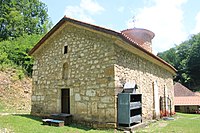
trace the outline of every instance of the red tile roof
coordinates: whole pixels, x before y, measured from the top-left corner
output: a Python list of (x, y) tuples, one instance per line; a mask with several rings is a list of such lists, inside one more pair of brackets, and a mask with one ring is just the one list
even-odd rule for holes
[(195, 93), (190, 90), (181, 84), (180, 83), (176, 83), (174, 86), (174, 96), (177, 97), (190, 96), (196, 96)]
[(119, 38), (136, 48), (142, 51), (148, 55), (152, 57), (160, 62), (164, 65), (168, 66), (175, 74), (177, 70), (172, 66), (168, 63), (162, 59), (150, 52), (140, 46), (135, 42), (134, 41), (134, 40), (128, 38), (122, 34), (113, 30), (108, 29), (98, 26), (83, 22), (64, 16), (48, 33), (35, 45), (31, 51), (29, 51), (29, 55), (32, 55), (46, 40), (58, 29), (66, 22), (68, 22), (82, 26), (86, 27), (87, 28), (102, 32), (115, 36)]
[(128, 29), (121, 31), (121, 34), (130, 39), (130, 40), (134, 40), (133, 41), (138, 43), (140, 45), (144, 44), (147, 40), (146, 38), (142, 38), (140, 36), (140, 38), (134, 35), (138, 33), (140, 34), (143, 32), (144, 33), (145, 33), (146, 36), (143, 35), (145, 34), (142, 34), (142, 35), (145, 37), (147, 36), (147, 34), (150, 39), (149, 41), (154, 38), (155, 34), (153, 32), (146, 29), (136, 28), (131, 28), (133, 29)]
[(200, 105), (200, 96), (188, 96), (186, 97), (174, 97), (174, 105)]

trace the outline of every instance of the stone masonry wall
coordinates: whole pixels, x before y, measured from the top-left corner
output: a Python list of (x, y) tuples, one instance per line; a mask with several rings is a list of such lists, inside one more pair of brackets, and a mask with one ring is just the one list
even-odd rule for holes
[[(168, 87), (167, 88), (167, 92), (170, 97), (173, 101), (174, 92), (173, 91), (173, 75), (164, 69), (150, 62), (145, 59), (141, 58), (140, 57), (121, 48), (122, 47), (115, 46), (115, 50), (117, 58), (117, 62), (115, 66), (115, 84), (117, 93), (116, 94), (121, 91), (124, 83), (130, 81), (135, 81), (135, 82), (138, 86), (136, 93), (142, 93), (142, 105), (143, 121), (148, 120), (153, 118), (154, 106), (153, 107), (154, 102), (153, 97), (154, 99), (153, 86), (153, 81), (157, 81), (159, 89), (159, 97), (164, 95), (164, 86)], [(173, 106), (173, 102), (172, 103), (172, 108)]]
[[(35, 52), (34, 55), (35, 61), (33, 69), (33, 84), (32, 107), (32, 114), (40, 114), (61, 113), (61, 89), (70, 88), (70, 113), (73, 114), (74, 121), (84, 122), (111, 123), (115, 124), (117, 120), (115, 112), (116, 106), (114, 87), (114, 43), (110, 37), (92, 32), (87, 30), (70, 25), (66, 25), (63, 29), (47, 40), (44, 45), (40, 46), (40, 49)], [(67, 78), (63, 79), (63, 65), (67, 67)], [(63, 48), (67, 45), (68, 47), (68, 53), (63, 55)]]

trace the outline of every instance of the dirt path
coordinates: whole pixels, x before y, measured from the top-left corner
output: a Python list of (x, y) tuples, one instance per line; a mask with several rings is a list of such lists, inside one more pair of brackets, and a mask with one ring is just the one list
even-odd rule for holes
[[(0, 116), (13, 115), (17, 115), (26, 114), (28, 113), (0, 113)], [(1, 132), (0, 131), (0, 133), (1, 133)]]

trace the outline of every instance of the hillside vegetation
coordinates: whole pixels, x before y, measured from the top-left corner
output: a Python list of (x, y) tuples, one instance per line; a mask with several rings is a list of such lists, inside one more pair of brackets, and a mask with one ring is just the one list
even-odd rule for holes
[(12, 112), (16, 113), (19, 112), (30, 112), (31, 103), (30, 98), (31, 100), (31, 75), (32, 71), (33, 61), (32, 57), (27, 54), (30, 50), (41, 38), (50, 28), (52, 25), (47, 13), (48, 10), (45, 4), (39, 0), (32, 0), (26, 1), (22, 0), (4, 0), (0, 2), (1, 7), (0, 10), (0, 70), (0, 112)]

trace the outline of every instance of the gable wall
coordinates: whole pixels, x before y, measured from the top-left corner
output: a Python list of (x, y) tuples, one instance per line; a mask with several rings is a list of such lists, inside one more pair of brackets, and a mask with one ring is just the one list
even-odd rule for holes
[(135, 82), (138, 86), (137, 93), (142, 93), (142, 104), (143, 120), (148, 120), (153, 118), (154, 112), (154, 102), (153, 97), (154, 99), (153, 86), (153, 81), (157, 81), (158, 86), (159, 90), (158, 89), (159, 97), (164, 95), (164, 86), (166, 86), (168, 91), (167, 92), (173, 102), (174, 91), (173, 88), (173, 78), (172, 74), (157, 65), (154, 64), (149, 61), (138, 56), (125, 50), (118, 46), (115, 46), (115, 52), (117, 62), (115, 66), (115, 78), (116, 94), (122, 91), (123, 84), (126, 82), (135, 81)]
[[(103, 35), (97, 34), (87, 30), (81, 29), (72, 25), (67, 25), (55, 35), (46, 41), (44, 45), (41, 46), (39, 50), (34, 53), (35, 59), (33, 75), (33, 85), (32, 108), (32, 114), (41, 114), (60, 113), (61, 109), (61, 88), (70, 88), (70, 113), (74, 115), (74, 119), (81, 122), (93, 121), (94, 122), (116, 122), (116, 118), (114, 113), (116, 108), (115, 105), (114, 82), (114, 44), (111, 38)], [(66, 61), (68, 64), (69, 72), (67, 80), (63, 80), (62, 77), (63, 65)], [(68, 45), (68, 54), (63, 54), (63, 49), (64, 45)]]

